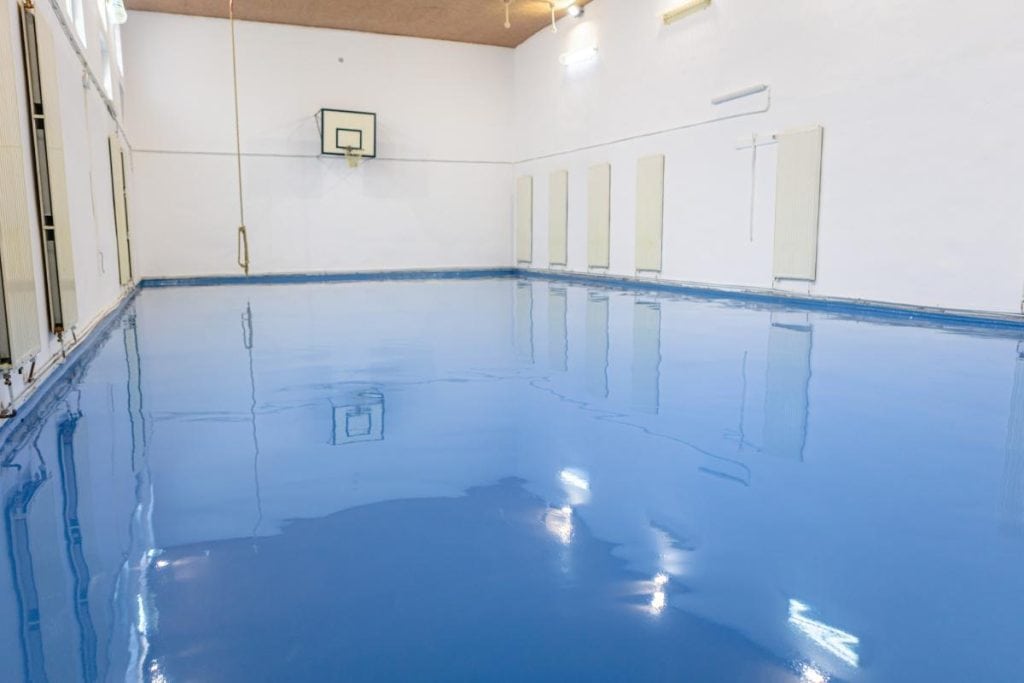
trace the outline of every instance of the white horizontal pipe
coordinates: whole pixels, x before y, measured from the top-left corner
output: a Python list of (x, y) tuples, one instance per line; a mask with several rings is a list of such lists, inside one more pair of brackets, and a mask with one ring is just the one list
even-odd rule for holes
[(738, 99), (746, 97), (766, 91), (769, 86), (765, 84), (758, 84), (713, 98), (710, 102), (714, 105), (718, 105)]

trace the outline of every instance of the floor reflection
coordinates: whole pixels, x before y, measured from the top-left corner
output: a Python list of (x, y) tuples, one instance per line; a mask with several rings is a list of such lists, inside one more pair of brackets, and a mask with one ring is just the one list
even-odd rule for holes
[[(33, 499), (40, 488), (50, 478), (40, 455), (37, 461), (18, 465), (5, 462), (5, 467), (10, 469), (11, 473), (5, 472), (4, 518), (11, 582), (16, 600), (20, 657), (24, 681), (47, 681), (41, 625), (40, 600), (30, 542), (29, 515)], [(8, 662), (12, 653), (8, 652)]]
[(803, 461), (807, 437), (809, 402), (809, 386), (811, 379), (811, 355), (813, 347), (813, 326), (809, 324), (807, 314), (793, 314), (783, 315), (773, 314), (769, 339), (764, 417), (763, 452), (772, 456)]
[(1024, 340), (1018, 344), (1015, 371), (1009, 411), (1009, 422), (1007, 430), (1005, 463), (1003, 477), (1003, 491), (1001, 504), (1002, 514), (1002, 524), (1004, 529), (1016, 534), (1024, 535)]
[(566, 288), (551, 285), (548, 289), (548, 337), (549, 359), (550, 367), (554, 370), (564, 372), (568, 370), (568, 329), (567, 324), (568, 302), (568, 296)]
[(633, 405), (638, 409), (648, 413), (657, 413), (660, 405), (661, 326), (661, 308), (659, 303), (654, 301), (638, 300), (634, 303), (633, 351), (632, 373)]
[(102, 346), (0, 445), (6, 562), (0, 568), (0, 681), (441, 679), (786, 681), (1014, 679), (1024, 556), (1024, 346), (1018, 333), (951, 331), (771, 308), (534, 281), (496, 280), (470, 283), (383, 283), (301, 287), (147, 291)]
[[(313, 520), (296, 520), (279, 535), (263, 540), (259, 556), (252, 556), (246, 538), (165, 549), (166, 566), (151, 571), (161, 622), (160, 637), (149, 658), (171, 680), (321, 680), (343, 675), (347, 681), (474, 680), (623, 680), (778, 681), (797, 680), (785, 662), (774, 661), (737, 632), (664, 608), (667, 579), (656, 577), (640, 611), (626, 587), (643, 579), (628, 571), (588, 529), (524, 490), (522, 481), (508, 480), (496, 485), (471, 489), (463, 498), (384, 502)], [(573, 556), (570, 574), (551, 570), (567, 547)], [(537, 520), (543, 516), (556, 532), (546, 538), (537, 536)], [(250, 627), (254, 624), (278, 625), (282, 630)], [(314, 562), (307, 553), (311, 545), (319, 549)]]
[(586, 372), (588, 393), (599, 398), (607, 398), (609, 394), (609, 379), (608, 375), (610, 342), (609, 321), (609, 295), (592, 290), (588, 294), (586, 306)]

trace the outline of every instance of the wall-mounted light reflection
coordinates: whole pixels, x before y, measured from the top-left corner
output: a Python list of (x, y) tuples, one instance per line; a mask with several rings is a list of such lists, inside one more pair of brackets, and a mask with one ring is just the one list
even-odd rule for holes
[(668, 575), (663, 573), (658, 573), (651, 581), (652, 592), (648, 608), (651, 614), (658, 615), (662, 613), (667, 605), (667, 588), (669, 581)]
[(687, 559), (685, 550), (681, 543), (666, 530), (652, 525), (651, 529), (658, 555), (658, 565), (664, 574), (678, 576), (684, 573)]
[(820, 646), (854, 668), (859, 665), (859, 657), (854, 649), (859, 643), (859, 638), (849, 633), (819, 621), (812, 619), (805, 615), (811, 610), (808, 606), (792, 598), (789, 602), (789, 622)]
[(577, 488), (583, 490), (590, 490), (589, 482), (581, 472), (569, 469), (565, 469), (560, 472), (560, 480), (567, 486)]
[(549, 508), (544, 517), (545, 526), (550, 533), (564, 545), (570, 545), (573, 533), (572, 507), (566, 506), (561, 508)]

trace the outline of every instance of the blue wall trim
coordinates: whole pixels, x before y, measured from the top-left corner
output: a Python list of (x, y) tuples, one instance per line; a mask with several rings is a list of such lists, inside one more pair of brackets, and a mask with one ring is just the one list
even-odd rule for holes
[(515, 276), (518, 270), (511, 268), (495, 268), (489, 269), (374, 271), (339, 273), (315, 273), (236, 275), (175, 278), (148, 278), (140, 281), (139, 288), (155, 288), (193, 286), (247, 285), (274, 285), (279, 284), (406, 280), (445, 279), (472, 279)]

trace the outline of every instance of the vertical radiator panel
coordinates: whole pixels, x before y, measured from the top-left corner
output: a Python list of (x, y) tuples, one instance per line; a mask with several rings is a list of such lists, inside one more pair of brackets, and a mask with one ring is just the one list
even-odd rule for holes
[(517, 179), (516, 200), (516, 259), (518, 263), (532, 263), (533, 213), (533, 176), (523, 176)]
[(65, 330), (76, 325), (78, 312), (71, 235), (60, 110), (59, 83), (56, 56), (52, 34), (48, 26), (37, 15), (36, 28), (39, 54), (40, 78), (46, 118), (46, 144), (49, 167), (51, 197), (54, 223), (56, 261), (59, 272), (58, 286)]
[[(34, 261), (32, 253), (29, 204), (31, 195), (27, 180), (27, 152), (23, 145), (23, 108), (17, 97), (17, 84), (25, 77), (15, 61), (14, 46), (9, 40), (0, 44), (0, 283), (2, 290), (3, 327), (0, 332), (3, 359), (16, 365), (39, 351), (39, 326)], [(6, 10), (0, 13), (0, 35), (12, 36), (10, 13)]]
[(656, 155), (639, 159), (637, 169), (636, 220), (636, 262), (635, 267), (637, 271), (661, 272), (662, 268), (664, 198), (664, 181), (665, 159), (664, 155)]
[(550, 173), (549, 182), (549, 265), (567, 265), (568, 209), (568, 171), (561, 170)]
[(125, 286), (132, 281), (131, 263), (128, 234), (124, 160), (123, 152), (116, 135), (111, 135), (109, 139), (109, 148), (111, 175), (113, 192), (113, 202), (118, 264), (120, 283)]
[(817, 126), (812, 128), (778, 134), (778, 145), (773, 273), (776, 279), (815, 280), (819, 218), (822, 159), (823, 129)]
[(588, 170), (588, 190), (587, 194), (588, 210), (588, 266), (594, 268), (608, 268), (610, 264), (610, 198), (611, 168), (609, 163), (591, 166)]

